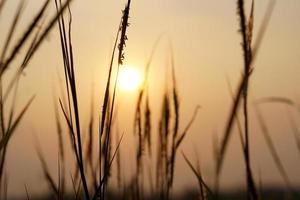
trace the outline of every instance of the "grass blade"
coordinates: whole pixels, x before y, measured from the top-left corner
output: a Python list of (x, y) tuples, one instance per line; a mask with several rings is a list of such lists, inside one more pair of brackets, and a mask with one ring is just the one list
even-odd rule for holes
[[(182, 154), (184, 158), (184, 159), (196, 177), (198, 181), (199, 185), (200, 192), (201, 191), (203, 186), (211, 197), (213, 196), (213, 192), (212, 191), (209, 187), (204, 181), (202, 177), (201, 172), (197, 170), (196, 169), (185, 155), (182, 151)], [(202, 196), (204, 196), (203, 194)], [(203, 197), (202, 199), (204, 199)]]
[(10, 43), (13, 36), (15, 32), (16, 27), (21, 15), (23, 7), (24, 7), (24, 1), (21, 1), (21, 2), (18, 7), (13, 21), (11, 25), (11, 27), (8, 34), (6, 41), (2, 50), (2, 52), (0, 58), (0, 63), (2, 63), (4, 59)]
[(14, 59), (17, 54), (24, 45), (33, 31), (36, 26), (44, 14), (49, 4), (50, 0), (46, 0), (42, 7), (30, 24), (27, 29), (22, 36), (19, 41), (15, 46), (13, 49), (11, 54), (10, 55), (1, 67), (0, 70), (0, 75), (2, 75), (9, 66), (10, 64)]
[(1, 139), (0, 144), (0, 150), (7, 144), (12, 135), (19, 124), (24, 115), (31, 104), (34, 98), (34, 96), (33, 96), (24, 107), (16, 118), (15, 120), (12, 124), (10, 128), (11, 129), (8, 129), (4, 137)]
[(183, 132), (177, 140), (176, 143), (175, 148), (176, 146), (176, 150), (177, 149), (183, 140), (191, 126), (196, 118), (198, 111), (201, 107), (199, 106), (197, 106), (194, 111), (193, 115), (189, 122), (185, 128)]
[(278, 170), (283, 179), (284, 180), (287, 187), (290, 191), (293, 191), (290, 180), (283, 165), (278, 153), (276, 149), (272, 139), (270, 135), (269, 130), (263, 117), (262, 114), (257, 105), (254, 106), (257, 118), (262, 131), (262, 133), (267, 144), (269, 150), (275, 163)]
[(38, 157), (41, 163), (44, 176), (44, 177), (47, 182), (49, 186), (57, 198), (59, 199), (59, 191), (58, 187), (55, 182), (51, 175), (46, 162), (45, 160), (45, 156), (43, 155), (41, 147), (39, 143), (37, 142), (36, 146), (36, 150), (38, 155)]
[(1, 0), (0, 3), (0, 15), (1, 13), (1, 12), (6, 2), (6, 0)]

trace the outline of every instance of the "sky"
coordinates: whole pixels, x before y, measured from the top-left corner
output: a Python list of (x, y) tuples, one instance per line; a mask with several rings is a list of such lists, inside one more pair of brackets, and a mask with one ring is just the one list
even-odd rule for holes
[[(226, 79), (230, 80), (232, 87), (236, 88), (243, 69), (243, 61), (236, 6), (236, 1), (181, 0), (132, 0), (127, 44), (125, 50), (125, 64), (134, 67), (142, 73), (147, 60), (155, 43), (159, 39), (150, 70), (149, 89), (150, 103), (154, 117), (153, 124), (157, 124), (161, 106), (161, 101), (166, 77), (168, 78), (171, 48), (173, 52), (181, 106), (181, 115), (180, 130), (184, 128), (191, 116), (195, 107), (200, 104), (201, 109), (181, 148), (191, 160), (195, 160), (195, 150), (198, 153), (204, 176), (209, 183), (213, 183), (214, 164), (212, 146), (212, 138), (216, 135), (221, 138), (230, 109), (231, 99)], [(34, 194), (47, 190), (35, 149), (37, 137), (41, 144), (52, 172), (56, 174), (57, 158), (57, 141), (54, 123), (53, 105), (57, 98), (53, 98), (53, 94), (60, 95), (58, 84), (64, 75), (57, 27), (56, 26), (31, 62), (21, 79), (17, 107), (20, 108), (33, 94), (37, 96), (9, 145), (6, 168), (9, 176), (9, 194), (23, 195), (25, 183)], [(83, 126), (86, 124), (92, 95), (96, 104), (95, 117), (101, 108), (111, 50), (125, 1), (92, 0), (88, 1), (75, 0), (71, 6), (73, 18), (72, 34), (79, 100)], [(250, 104), (256, 99), (271, 96), (280, 96), (292, 99), (299, 104), (300, 68), (299, 64), (300, 52), (300, 11), (300, 2), (296, 0), (277, 0), (273, 14), (257, 56), (250, 82), (249, 99)], [(300, 186), (299, 172), (300, 159), (286, 115), (286, 106), (269, 104), (261, 107), (272, 134), (272, 137), (293, 185)], [(250, 137), (253, 169), (256, 179), (260, 175), (264, 184), (284, 184), (269, 153), (256, 120), (254, 111), (250, 105)], [(118, 128), (126, 133), (120, 151), (133, 156), (124, 163), (125, 169), (131, 169), (134, 161), (134, 143), (132, 135), (133, 113), (136, 100), (136, 92), (127, 93), (121, 90), (117, 95), (118, 115)], [(224, 189), (245, 185), (244, 167), (238, 135), (235, 130), (227, 152), (221, 178), (221, 184)], [(179, 153), (176, 167), (175, 190), (196, 185), (196, 180)], [(19, 1), (9, 0), (0, 16), (0, 44), (1, 48)], [(22, 32), (33, 17), (36, 10), (41, 6), (43, 1), (27, 0), (21, 21), (18, 27), (18, 34)], [(254, 22), (254, 41), (266, 10), (269, 0), (255, 1)], [(48, 18), (54, 14), (54, 1), (48, 11)], [(294, 110), (290, 109), (296, 120), (300, 121), (300, 117)], [(252, 1), (246, 0), (247, 15)]]

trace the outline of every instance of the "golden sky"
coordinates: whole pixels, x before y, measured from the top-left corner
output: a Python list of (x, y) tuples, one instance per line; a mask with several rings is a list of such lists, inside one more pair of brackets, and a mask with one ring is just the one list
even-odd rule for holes
[[(231, 104), (231, 99), (225, 77), (230, 79), (232, 85), (235, 89), (243, 68), (241, 45), (241, 37), (238, 31), (238, 18), (236, 14), (236, 1), (183, 0), (132, 0), (131, 14), (127, 45), (125, 49), (125, 64), (133, 66), (142, 72), (156, 40), (161, 36), (150, 70), (150, 98), (154, 116), (159, 115), (162, 93), (170, 57), (170, 43), (172, 44), (181, 104), (182, 119), (180, 129), (184, 128), (197, 104), (202, 106), (196, 121), (181, 148), (193, 161), (195, 148), (199, 152), (202, 169), (207, 180), (212, 184), (214, 163), (212, 157), (212, 138), (215, 133), (221, 137)], [(41, 188), (46, 189), (46, 184), (42, 182), (42, 187), (37, 188), (43, 180), (40, 165), (35, 152), (34, 136), (37, 135), (47, 156), (47, 160), (55, 175), (57, 163), (56, 142), (53, 108), (53, 91), (59, 81), (58, 74), (63, 78), (63, 69), (57, 26), (50, 34), (40, 50), (35, 56), (20, 82), (18, 105), (22, 106), (31, 95), (35, 94), (36, 98), (9, 146), (7, 161), (7, 169), (9, 177), (9, 194), (23, 193), (25, 182), (33, 193), (38, 193)], [(71, 7), (73, 15), (73, 46), (79, 97), (83, 126), (87, 124), (91, 94), (91, 86), (94, 82), (94, 93), (96, 108), (95, 117), (101, 107), (111, 50), (125, 1), (97, 0), (74, 0)], [(291, 98), (300, 104), (300, 68), (299, 64), (300, 52), (300, 0), (277, 0), (273, 14), (254, 66), (255, 70), (251, 78), (250, 89), (250, 102), (258, 98), (269, 96), (281, 96)], [(300, 185), (299, 173), (300, 159), (285, 112), (285, 106), (266, 105), (263, 110), (274, 139), (275, 144), (294, 185)], [(255, 120), (253, 111), (250, 107), (250, 122), (253, 169), (256, 179), (260, 171), (264, 183), (274, 183), (283, 184), (271, 157)], [(221, 184), (225, 188), (244, 184), (244, 167), (237, 134), (234, 133), (225, 161)], [(135, 149), (126, 147), (132, 146), (133, 111), (137, 94), (121, 92), (117, 94), (119, 114), (118, 121), (120, 130), (126, 132), (124, 141), (121, 148), (123, 152), (132, 153)], [(196, 180), (179, 153), (176, 171), (175, 189), (196, 184)], [(0, 42), (1, 47), (12, 20), (14, 12), (20, 0), (9, 0), (0, 17)], [(21, 33), (32, 18), (34, 13), (41, 5), (43, 1), (28, 0), (17, 31)], [(255, 3), (254, 31), (256, 34), (268, 4), (268, 0), (260, 0)], [(54, 2), (48, 13), (48, 17), (54, 14)], [(126, 168), (131, 169), (132, 163), (126, 162)], [(300, 121), (300, 117), (295, 114), (296, 120)], [(247, 10), (251, 2), (247, 0)], [(156, 118), (152, 123), (157, 124)]]

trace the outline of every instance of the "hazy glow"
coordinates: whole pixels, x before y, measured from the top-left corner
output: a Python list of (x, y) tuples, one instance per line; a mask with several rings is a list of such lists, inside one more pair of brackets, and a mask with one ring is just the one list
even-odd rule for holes
[(119, 73), (119, 78), (118, 83), (120, 87), (123, 91), (134, 91), (138, 89), (142, 82), (141, 74), (134, 68), (130, 66), (122, 66)]
[[(120, 66), (121, 74), (116, 97), (114, 133), (118, 131), (125, 136), (120, 145), (122, 182), (127, 185), (135, 174), (137, 139), (133, 132), (139, 84), (143, 83), (144, 67), (153, 52), (149, 73), (147, 93), (151, 110), (152, 148), (156, 150), (159, 132), (164, 89), (172, 87), (170, 68), (173, 54), (180, 105), (179, 134), (183, 130), (191, 118), (195, 107), (199, 104), (203, 107), (188, 132), (177, 154), (173, 192), (177, 194), (184, 190), (197, 187), (196, 178), (180, 154), (182, 150), (194, 165), (198, 158), (201, 162), (201, 173), (208, 185), (214, 186), (215, 174), (214, 170), (215, 162), (213, 150), (215, 139), (222, 139), (232, 104), (231, 94), (226, 80), (230, 81), (232, 91), (236, 92), (243, 69), (243, 54), (241, 46), (242, 37), (238, 31), (240, 22), (237, 13), (237, 0), (220, 1), (198, 0), (151, 0), (132, 1), (128, 28), (124, 62), (132, 66)], [(30, 196), (41, 195), (48, 192), (48, 186), (42, 176), (43, 172), (36, 154), (35, 142), (38, 138), (43, 148), (49, 170), (53, 177), (58, 174), (57, 159), (57, 137), (55, 124), (54, 103), (58, 108), (61, 123), (66, 124), (58, 100), (66, 94), (63, 63), (61, 52), (58, 25), (55, 25), (25, 70), (26, 76), (21, 75), (15, 110), (18, 115), (33, 94), (37, 96), (26, 112), (13, 136), (8, 148), (4, 171), (9, 181), (8, 190), (8, 199), (24, 199), (24, 183), (29, 187)], [(300, 0), (277, 1), (255, 60), (255, 64), (249, 87), (249, 118), (251, 162), (254, 177), (260, 174), (263, 188), (267, 188), (267, 184), (285, 186), (266, 144), (253, 108), (253, 100), (273, 96), (286, 97), (300, 104), (300, 36)], [(72, 37), (77, 93), (82, 130), (88, 130), (89, 120), (92, 113), (96, 120), (101, 114), (112, 50), (122, 13), (127, 0), (115, 1), (102, 1), (92, 0), (87, 3), (83, 1), (75, 1), (71, 4), (72, 18)], [(299, 174), (300, 158), (288, 117), (292, 117), (300, 128), (300, 116), (297, 111), (284, 105), (267, 104), (261, 106), (261, 111), (272, 136), (273, 141), (290, 179), (292, 188), (300, 188), (300, 178)], [(232, 132), (220, 180), (220, 190), (240, 188), (245, 185), (244, 159), (236, 126)], [(5, 59), (11, 52), (44, 3), (44, 1), (31, 0), (26, 2)], [(2, 51), (17, 10), (22, 0), (7, 0), (0, 14), (0, 52)], [(72, 191), (72, 186), (68, 171), (74, 171), (76, 166), (68, 132), (68, 127), (64, 126), (64, 134), (66, 155), (66, 190)], [(255, 1), (253, 37), (255, 43), (270, 1)], [(11, 76), (23, 61), (25, 53), (33, 38), (30, 37), (7, 72), (8, 76), (3, 79), (3, 87), (7, 86)], [(150, 159), (146, 150), (143, 156), (152, 174), (155, 173), (155, 152)], [(46, 12), (45, 21), (38, 26), (45, 26), (55, 14), (55, 6), (51, 3)], [(115, 161), (112, 165), (111, 189), (117, 189)], [(4, 110), (8, 120), (13, 97), (9, 97)], [(249, 17), (251, 1), (245, 0), (246, 16)], [(128, 68), (132, 68), (138, 80), (127, 72), (122, 75)], [(110, 83), (113, 89), (115, 78), (115, 65)], [(148, 180), (145, 179), (145, 193), (149, 190)], [(94, 128), (96, 136), (99, 124), (95, 122)], [(96, 141), (94, 151), (95, 160), (98, 146)], [(244, 109), (239, 109), (238, 115), (242, 117)], [(115, 148), (115, 137), (112, 141), (112, 152)], [(147, 177), (149, 171), (145, 170), (143, 176)], [(66, 10), (66, 19), (68, 23), (68, 11)], [(142, 104), (143, 115), (146, 107)], [(86, 136), (83, 145), (89, 140)], [(94, 101), (94, 110), (90, 107)]]

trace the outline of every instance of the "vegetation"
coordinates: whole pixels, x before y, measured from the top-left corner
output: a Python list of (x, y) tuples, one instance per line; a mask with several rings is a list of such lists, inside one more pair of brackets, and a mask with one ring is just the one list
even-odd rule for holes
[[(45, 15), (51, 1), (46, 0), (19, 39), (15, 39), (16, 28), (23, 11), (24, 5), (23, 0), (19, 5), (0, 54), (0, 192), (0, 199), (7, 199), (7, 176), (4, 172), (8, 144), (12, 140), (16, 129), (34, 101), (34, 96), (24, 103), (24, 107), (20, 111), (16, 110), (19, 83), (20, 77), (51, 30), (57, 25), (59, 32), (65, 85), (61, 87), (62, 95), (58, 98), (54, 97), (56, 104), (54, 108), (56, 116), (56, 126), (58, 138), (58, 178), (52, 177), (40, 145), (36, 148), (41, 164), (45, 181), (49, 186), (49, 199), (84, 199), (88, 200), (105, 199), (177, 199), (172, 194), (174, 180), (180, 178), (175, 176), (176, 161), (178, 157), (180, 146), (188, 134), (190, 128), (195, 121), (198, 112), (201, 107), (197, 105), (187, 124), (183, 126), (181, 120), (181, 101), (178, 89), (173, 54), (171, 53), (170, 64), (171, 71), (170, 82), (166, 81), (164, 93), (161, 99), (161, 109), (157, 133), (153, 128), (152, 111), (149, 96), (149, 71), (158, 41), (154, 46), (151, 54), (145, 66), (144, 81), (138, 92), (134, 117), (134, 129), (133, 133), (136, 140), (135, 165), (135, 174), (129, 182), (122, 180), (121, 154), (120, 149), (123, 137), (116, 128), (116, 99), (118, 98), (117, 81), (118, 74), (124, 63), (126, 46), (130, 17), (131, 0), (128, 0), (122, 13), (119, 26), (116, 34), (107, 75), (102, 76), (107, 79), (101, 111), (96, 112), (100, 119), (95, 119), (93, 112), (95, 107), (92, 99), (88, 128), (82, 128), (82, 121), (78, 104), (78, 97), (80, 93), (76, 81), (75, 64), (72, 41), (72, 21), (71, 0), (62, 1), (54, 0), (56, 8), (56, 13), (49, 21), (45, 21)], [(215, 154), (216, 158), (215, 185), (209, 185), (205, 180), (198, 161), (196, 165), (182, 152), (187, 168), (194, 174), (198, 183), (197, 192), (193, 191), (181, 198), (215, 199), (227, 199), (227, 194), (221, 194), (219, 190), (220, 178), (226, 151), (231, 136), (234, 123), (238, 124), (244, 159), (247, 186), (245, 192), (229, 198), (254, 200), (268, 198), (267, 193), (262, 192), (251, 168), (250, 150), (251, 146), (249, 138), (251, 131), (249, 126), (248, 107), (248, 89), (252, 72), (256, 69), (253, 65), (274, 7), (275, 2), (271, 1), (256, 38), (253, 44), (253, 27), (255, 15), (253, 0), (249, 17), (246, 17), (243, 0), (237, 0), (237, 11), (244, 64), (244, 70), (236, 90), (232, 94), (232, 105), (220, 144), (216, 143)], [(259, 107), (266, 103), (279, 103), (297, 109), (297, 104), (289, 99), (281, 97), (270, 97), (255, 101), (254, 106), (265, 140), (276, 166), (288, 189), (287, 195), (295, 199), (299, 198), (298, 191), (293, 188), (281, 159), (272, 140), (272, 136), (264, 119)], [(76, 170), (69, 176), (66, 170), (66, 148), (63, 134), (67, 134), (72, 146), (72, 150)], [(300, 153), (300, 138), (295, 120), (291, 116), (290, 121), (294, 131), (294, 135)], [(118, 192), (109, 187), (112, 173), (117, 173)], [(14, 60), (19, 56), (19, 51), (26, 49), (25, 56), (20, 66), (15, 66)], [(3, 85), (8, 68), (14, 66), (16, 71), (13, 77)], [(27, 199), (34, 199), (28, 190), (29, 186), (25, 186)], [(6, 0), (1, 0), (0, 5), (0, 15), (5, 6)], [(72, 180), (72, 192), (67, 184), (67, 178)], [(242, 104), (243, 122), (238, 116)], [(116, 166), (116, 171), (112, 171), (112, 166)], [(64, 120), (59, 119), (62, 113)], [(94, 130), (94, 124), (99, 128)], [(92, 150), (97, 148), (97, 154)], [(65, 131), (64, 124), (68, 127)], [(149, 159), (153, 164), (148, 164)], [(82, 138), (87, 135), (87, 139)]]

